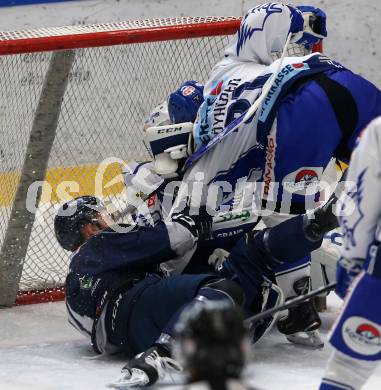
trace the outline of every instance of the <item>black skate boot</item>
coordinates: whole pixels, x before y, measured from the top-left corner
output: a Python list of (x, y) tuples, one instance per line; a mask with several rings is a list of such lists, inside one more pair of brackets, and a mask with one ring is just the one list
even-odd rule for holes
[[(285, 334), (287, 339), (292, 343), (299, 344), (316, 348), (320, 348), (324, 346), (324, 344), (319, 335), (318, 329), (321, 327), (321, 320), (317, 311), (312, 301), (307, 301), (289, 309), (288, 315), (280, 319), (277, 324), (278, 329), (281, 333)], [(293, 287), (297, 296), (303, 295), (308, 293), (310, 284), (310, 277), (303, 277), (295, 282)]]

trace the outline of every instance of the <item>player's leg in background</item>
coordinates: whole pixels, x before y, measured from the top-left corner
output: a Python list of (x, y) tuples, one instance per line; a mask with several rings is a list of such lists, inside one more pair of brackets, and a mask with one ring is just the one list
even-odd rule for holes
[(343, 236), (339, 229), (335, 229), (325, 235), (322, 244), (322, 246), (311, 254), (311, 268), (310, 272), (311, 280), (311, 286), (312, 290), (328, 285), (336, 280), (336, 268), (337, 262), (340, 257), (340, 249), (343, 244)]
[[(278, 285), (282, 288), (286, 298), (292, 297), (295, 293), (292, 285), (298, 280), (304, 277), (311, 276), (311, 289), (316, 289), (335, 281), (336, 269), (336, 265), (337, 261), (340, 256), (339, 250), (342, 244), (342, 235), (337, 228), (325, 234), (321, 247), (311, 253), (311, 256), (298, 260), (294, 264), (285, 263), (276, 270), (276, 276)], [(293, 216), (289, 214), (274, 213), (268, 216), (264, 216), (262, 219), (265, 226), (270, 227), (274, 226), (292, 217)], [(337, 179), (335, 161), (333, 165), (334, 175), (330, 175), (329, 183), (337, 184)], [(329, 199), (330, 193), (326, 193), (324, 199)]]
[[(270, 280), (274, 281), (275, 277), (274, 270), (283, 264), (288, 263), (294, 263), (294, 258), (303, 258), (307, 256), (321, 245), (322, 239), (325, 232), (324, 227), (320, 233), (320, 237), (311, 237), (306, 234), (306, 216), (298, 216), (289, 219), (271, 228), (256, 232), (247, 233), (237, 244), (219, 269), (222, 276), (236, 280), (241, 286), (245, 294), (245, 307), (249, 310), (256, 312), (263, 310), (262, 299), (263, 285), (266, 280)], [(302, 278), (295, 286), (300, 295), (306, 293), (306, 280)], [(304, 310), (301, 319), (304, 321), (309, 312)], [(311, 338), (311, 342), (308, 345), (316, 346), (315, 340)], [(308, 289), (308, 278), (307, 280), (307, 291)]]
[(381, 359), (381, 312), (379, 308), (379, 298), (381, 294), (381, 273), (378, 269), (376, 274), (363, 273), (352, 287), (352, 291), (346, 299), (346, 303), (340, 316), (336, 321), (335, 325), (330, 338), (330, 342), (335, 349), (328, 362), (321, 385), (319, 390), (358, 390), (362, 388), (373, 372)]
[(340, 200), (343, 212), (339, 219), (344, 235), (344, 243), (340, 252), (343, 257), (340, 261), (338, 269), (338, 292), (344, 294), (352, 277), (358, 273), (366, 259), (365, 269), (350, 286), (342, 312), (335, 324), (330, 339), (334, 351), (328, 363), (320, 389), (324, 390), (351, 389), (360, 390), (374, 370), (381, 358), (381, 313), (379, 309), (379, 298), (381, 294), (380, 211), (379, 195), (381, 191), (380, 170), (380, 145), (379, 140), (381, 120), (376, 120), (365, 130), (359, 143), (352, 156), (348, 173), (349, 187)]
[[(283, 313), (277, 324), (278, 330), (285, 335), (289, 341), (300, 344), (318, 347), (323, 344), (317, 333), (317, 329), (321, 327), (321, 321), (318, 313), (312, 301), (307, 301)], [(311, 287), (311, 255), (309, 254), (298, 260), (281, 264), (275, 268), (275, 279), (277, 284), (281, 289), (284, 295), (285, 300), (291, 299), (299, 295), (307, 294)], [(288, 214), (275, 213), (267, 217), (263, 217), (263, 222), (268, 226), (274, 226), (293, 217)]]
[[(297, 280), (310, 276), (310, 256), (306, 256), (301, 259), (295, 259), (295, 261), (291, 263), (285, 263), (278, 266), (275, 270), (276, 281), (278, 285), (282, 290), (286, 299), (290, 298), (295, 296), (293, 285)], [(293, 218), (293, 216), (289, 214), (274, 213), (268, 216), (263, 217), (262, 220), (266, 227), (270, 228), (276, 226), (285, 221), (289, 219)]]
[[(310, 269), (311, 285), (312, 290), (328, 285), (336, 280), (336, 268), (337, 262), (340, 257), (340, 249), (343, 244), (343, 235), (340, 229), (335, 229), (325, 234), (321, 247), (311, 253), (311, 265)], [(323, 173), (322, 181), (329, 184), (329, 185), (322, 195), (321, 201), (327, 201), (333, 193), (338, 198), (344, 187), (346, 174), (345, 171), (347, 165), (337, 159), (332, 159), (328, 166)], [(330, 293), (326, 293), (314, 299), (315, 305), (319, 312), (327, 310), (327, 295)]]
[[(311, 278), (311, 285), (312, 289), (316, 289), (334, 282), (336, 278), (336, 265), (340, 255), (339, 251), (342, 244), (342, 234), (339, 229), (335, 229), (326, 234), (324, 237), (321, 247), (311, 254), (311, 268), (310, 272)], [(343, 187), (344, 182), (341, 182), (345, 169), (345, 165), (341, 162), (333, 158), (323, 173), (322, 182), (329, 184), (329, 187), (322, 193), (321, 202), (327, 201), (334, 191), (338, 197)]]
[[(286, 300), (301, 294), (306, 293), (306, 288), (313, 290), (335, 281), (336, 275), (336, 264), (339, 257), (339, 248), (342, 243), (341, 235), (337, 229), (325, 234), (321, 247), (315, 250), (309, 255), (301, 259), (291, 263), (285, 263), (277, 267), (275, 271), (276, 281), (279, 286), (282, 290)], [(320, 323), (318, 315), (310, 303), (302, 304), (294, 313), (295, 321), (284, 322), (284, 326), (279, 329), (285, 334), (298, 330), (300, 331), (314, 325), (316, 326)], [(267, 226), (273, 226), (280, 222), (291, 218), (291, 215), (274, 214), (269, 217), (262, 217)], [(298, 310), (304, 313), (298, 314)], [(304, 315), (308, 312), (309, 316)]]

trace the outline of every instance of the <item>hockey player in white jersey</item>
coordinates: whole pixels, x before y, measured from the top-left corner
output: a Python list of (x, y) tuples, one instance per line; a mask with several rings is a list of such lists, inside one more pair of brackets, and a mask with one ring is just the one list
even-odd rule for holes
[[(289, 32), (293, 33), (293, 40), (298, 48), (306, 51), (325, 35), (325, 15), (321, 10), (310, 7), (295, 8), (279, 3), (271, 3), (255, 7), (247, 13), (236, 36), (226, 50), (224, 59), (216, 65), (204, 90), (205, 101), (201, 107), (194, 130), (194, 137), (197, 149), (188, 161), (189, 165), (184, 177), (186, 193), (178, 196), (175, 210), (188, 195), (189, 185), (199, 181), (199, 173), (207, 185), (223, 181), (232, 187), (222, 197), (222, 204), (240, 203), (240, 191), (246, 187), (238, 184), (249, 184), (248, 201), (250, 216), (261, 214), (263, 220), (267, 226), (272, 226), (294, 214), (298, 214), (316, 206), (315, 200), (319, 198), (319, 184), (331, 158), (349, 159), (350, 151), (359, 130), (381, 112), (381, 94), (372, 84), (348, 71), (341, 65), (320, 54), (286, 58), (260, 113), (247, 121), (227, 137), (220, 138), (226, 131), (220, 131), (238, 115), (245, 111), (260, 95), (262, 88), (279, 64), (272, 61), (280, 53)], [(309, 257), (295, 263), (291, 268), (293, 272), (290, 279), (290, 267), (278, 271), (278, 281), (288, 297), (300, 293), (305, 286), (293, 286), (296, 280), (308, 275)], [(180, 164), (173, 160), (174, 155), (180, 160), (192, 151), (188, 144), (184, 143), (181, 148), (165, 148), (160, 151), (159, 165), (165, 167), (163, 173), (173, 172), (176, 176)], [(289, 322), (283, 322), (282, 331), (289, 334), (295, 324), (290, 315)], [(151, 143), (156, 149), (160, 141), (154, 138)], [(252, 209), (253, 191), (256, 196), (256, 204)], [(255, 181), (263, 184), (252, 190)], [(178, 136), (187, 134), (183, 127)], [(367, 102), (360, 98), (364, 95), (369, 97)], [(179, 127), (173, 127), (171, 131), (179, 131)], [(216, 148), (214, 140), (221, 141)]]
[(340, 200), (341, 206), (339, 220), (341, 228), (344, 234), (344, 244), (341, 248), (341, 256), (337, 268), (337, 292), (343, 299), (347, 294), (342, 312), (335, 324), (330, 338), (330, 342), (334, 348), (326, 369), (320, 390), (360, 390), (381, 360), (381, 314), (380, 307), (381, 285), (381, 252), (380, 248), (381, 238), (381, 204), (379, 196), (381, 189), (381, 117), (372, 122), (364, 131), (358, 145), (353, 154), (349, 168), (348, 177), (348, 185)]
[[(181, 209), (188, 198), (190, 207), (197, 209), (197, 201), (207, 202), (208, 190), (189, 197), (189, 188), (192, 183), (199, 188), (228, 183), (232, 188), (223, 188), (224, 194), (218, 206), (229, 200), (248, 200), (267, 226), (272, 226), (289, 217), (315, 207), (321, 199), (321, 184), (325, 179), (325, 175), (332, 176), (330, 162), (334, 157), (348, 162), (355, 141), (361, 129), (381, 113), (381, 92), (371, 83), (329, 58), (317, 53), (299, 57), (285, 57), (278, 73), (279, 61), (273, 61), (282, 50), (290, 33), (292, 42), (306, 50), (325, 36), (325, 15), (321, 10), (310, 7), (295, 8), (281, 3), (268, 3), (253, 8), (244, 16), (239, 30), (225, 51), (225, 57), (213, 69), (210, 77), (204, 88), (204, 102), (200, 108), (194, 129), (196, 150), (188, 160), (183, 180), (184, 185), (179, 192), (173, 210)], [(290, 279), (290, 269), (279, 269), (278, 281), (288, 298), (300, 293), (300, 288), (293, 285), (296, 280), (308, 275), (309, 257), (295, 262), (292, 268), (293, 275)], [(275, 71), (277, 74), (273, 86), (255, 115), (235, 127), (236, 121), (261, 95)], [(291, 315), (287, 321), (281, 322), (281, 330), (288, 335), (295, 326)]]

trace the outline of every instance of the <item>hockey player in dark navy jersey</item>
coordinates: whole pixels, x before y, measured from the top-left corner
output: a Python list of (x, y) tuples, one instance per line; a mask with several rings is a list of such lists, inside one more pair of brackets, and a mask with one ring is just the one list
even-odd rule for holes
[[(66, 302), (70, 323), (86, 336), (90, 337), (95, 351), (99, 353), (124, 352), (131, 357), (139, 353), (126, 366), (119, 386), (149, 385), (157, 381), (168, 368), (178, 368), (177, 363), (170, 358), (175, 325), (183, 312), (201, 301), (224, 301), (233, 306), (242, 307), (251, 312), (260, 311), (264, 305), (262, 293), (265, 280), (271, 280), (274, 268), (280, 263), (308, 253), (320, 246), (324, 233), (337, 226), (336, 218), (330, 213), (330, 206), (315, 210), (314, 219), (300, 216), (258, 233), (249, 233), (239, 240), (219, 271), (211, 274), (164, 276), (159, 265), (168, 261), (181, 261), (182, 257), (193, 253), (199, 240), (208, 238), (211, 226), (211, 219), (205, 211), (195, 216), (181, 214), (173, 215), (171, 222), (161, 222), (152, 227), (138, 227), (133, 229), (118, 225), (114, 226), (103, 202), (92, 196), (83, 196), (61, 205), (55, 220), (55, 231), (57, 239), (63, 248), (73, 252), (66, 282)], [(254, 340), (261, 335), (255, 334)]]

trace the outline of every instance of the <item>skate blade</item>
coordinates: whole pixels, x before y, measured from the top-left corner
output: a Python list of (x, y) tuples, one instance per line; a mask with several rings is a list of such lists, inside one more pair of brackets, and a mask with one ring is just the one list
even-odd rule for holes
[(124, 373), (114, 382), (107, 384), (107, 387), (120, 390), (137, 388), (141, 387), (146, 386), (148, 382), (148, 378), (146, 374), (142, 371), (138, 369), (132, 369), (130, 374), (129, 372)]
[(319, 332), (315, 330), (315, 331), (302, 332), (298, 332), (294, 334), (286, 336), (287, 340), (294, 344), (299, 345), (305, 346), (311, 348), (317, 349), (322, 348), (324, 347), (324, 343), (320, 336)]
[(186, 378), (184, 374), (177, 373), (167, 375), (156, 383), (156, 386), (159, 387), (163, 386), (167, 387), (174, 386), (181, 386), (186, 384), (187, 383)]

